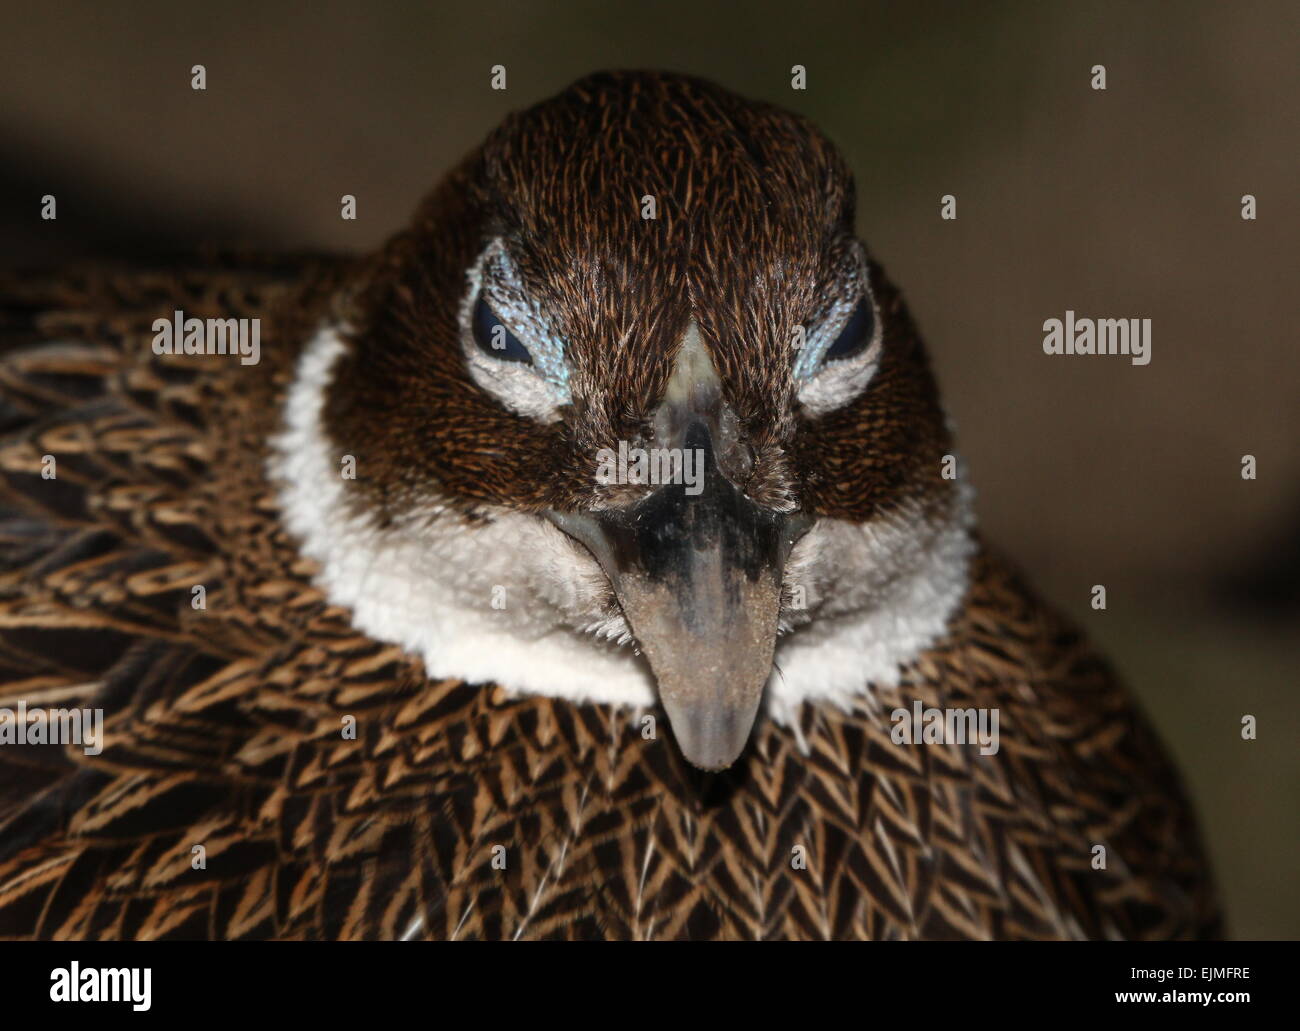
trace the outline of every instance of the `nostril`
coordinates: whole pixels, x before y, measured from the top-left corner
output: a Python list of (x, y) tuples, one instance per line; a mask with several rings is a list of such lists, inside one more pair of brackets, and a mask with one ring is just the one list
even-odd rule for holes
[(719, 460), (720, 468), (730, 481), (737, 486), (742, 486), (748, 482), (752, 474), (756, 459), (755, 451), (746, 441), (737, 441)]
[(729, 405), (723, 404), (718, 419), (716, 458), (720, 471), (737, 487), (743, 486), (751, 477), (756, 459), (755, 451), (746, 441), (741, 423)]

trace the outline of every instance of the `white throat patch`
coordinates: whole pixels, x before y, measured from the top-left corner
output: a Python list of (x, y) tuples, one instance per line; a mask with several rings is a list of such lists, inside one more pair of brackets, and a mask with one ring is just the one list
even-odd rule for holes
[[(550, 523), (535, 516), (504, 511), (479, 526), (433, 501), (418, 519), (380, 529), (347, 502), (347, 488), (321, 422), (332, 367), (347, 348), (336, 327), (324, 327), (305, 348), (286, 399), (283, 431), (273, 439), (268, 474), (276, 485), (286, 526), (321, 569), (315, 580), (332, 603), (352, 609), (354, 626), (377, 640), (398, 644), (421, 658), (430, 677), (453, 677), (582, 702), (648, 707), (655, 703), (654, 678), (628, 641), (622, 621), (593, 617), (608, 589), (595, 559)], [(796, 545), (787, 567), (786, 584), (803, 584), (810, 616), (779, 641), (765, 703), (772, 718), (789, 723), (802, 702), (823, 700), (845, 708), (868, 695), (870, 687), (897, 684), (900, 667), (939, 638), (966, 591), (971, 540), (970, 490), (962, 483), (954, 517), (937, 525), (916, 510), (863, 526), (823, 519)]]

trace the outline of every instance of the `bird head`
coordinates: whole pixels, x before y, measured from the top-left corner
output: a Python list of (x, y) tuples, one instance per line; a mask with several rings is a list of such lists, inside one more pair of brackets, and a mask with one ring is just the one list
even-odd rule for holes
[[(410, 226), (377, 254), (354, 291), (337, 355), (319, 395), (319, 430), (332, 452), (356, 455), (358, 475), (342, 489), (354, 539), (314, 544), (335, 587), (349, 574), (328, 570), (330, 555), (370, 551), (369, 564), (407, 581), (382, 605), (353, 584), (340, 598), (368, 612), (369, 630), (401, 640), (406, 625), (472, 609), (479, 657), (454, 668), (461, 643), (422, 647), (432, 673), (493, 674), (505, 685), (563, 695), (563, 678), (585, 676), (579, 649), (566, 672), (543, 645), (557, 633), (589, 638), (591, 662), (646, 660), (677, 743), (688, 761), (706, 770), (728, 767), (744, 749), (774, 667), (780, 635), (829, 648), (826, 668), (802, 672), (793, 700), (816, 696), (818, 682), (847, 694), (866, 677), (881, 635), (914, 633), (907, 620), (884, 611), (937, 546), (957, 523), (957, 493), (940, 469), (950, 441), (924, 352), (900, 299), (854, 233), (854, 185), (841, 154), (807, 120), (695, 79), (650, 72), (595, 75), (505, 122), (433, 192)], [(489, 601), (494, 581), (509, 582), (512, 594), (499, 620)], [(515, 684), (491, 662), (515, 655)], [(594, 685), (584, 697), (614, 701), (623, 697)], [(298, 513), (301, 533), (321, 535)]]

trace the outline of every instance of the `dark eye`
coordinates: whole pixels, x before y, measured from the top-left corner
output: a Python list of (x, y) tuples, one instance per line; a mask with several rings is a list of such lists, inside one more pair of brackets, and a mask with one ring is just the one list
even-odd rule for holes
[(823, 361), (838, 361), (856, 357), (865, 351), (873, 338), (875, 323), (873, 308), (869, 299), (864, 296), (859, 302), (841, 332), (825, 353)]
[(495, 315), (481, 294), (475, 304), (472, 320), (472, 329), (476, 344), (484, 353), (499, 360), (531, 364), (533, 359), (526, 348)]

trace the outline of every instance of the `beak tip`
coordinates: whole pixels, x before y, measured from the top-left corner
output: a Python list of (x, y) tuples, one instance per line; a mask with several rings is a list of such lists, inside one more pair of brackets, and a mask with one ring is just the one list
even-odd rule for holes
[(725, 770), (732, 766), (739, 757), (739, 752), (722, 757), (720, 753), (709, 751), (698, 753), (688, 749), (682, 745), (682, 755), (690, 765), (704, 772), (715, 773)]
[(718, 772), (733, 765), (745, 749), (757, 714), (757, 698), (754, 705), (744, 705), (741, 709), (688, 706), (679, 706), (665, 700), (665, 705), (677, 744), (683, 756), (691, 765), (708, 772)]

